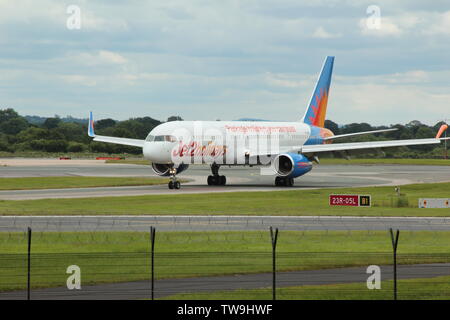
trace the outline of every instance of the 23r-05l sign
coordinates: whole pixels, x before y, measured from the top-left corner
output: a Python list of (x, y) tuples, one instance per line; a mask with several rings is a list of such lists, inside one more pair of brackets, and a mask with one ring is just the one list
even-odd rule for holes
[(351, 206), (370, 207), (371, 205), (371, 196), (369, 195), (330, 195), (329, 198), (329, 205), (332, 206)]

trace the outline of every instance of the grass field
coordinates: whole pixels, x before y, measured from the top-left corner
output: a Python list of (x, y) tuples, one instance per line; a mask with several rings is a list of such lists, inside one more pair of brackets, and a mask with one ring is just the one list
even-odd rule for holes
[(169, 179), (159, 178), (135, 177), (128, 177), (124, 178), (116, 177), (42, 177), (25, 177), (23, 178), (0, 178), (0, 190), (24, 190), (39, 189), (74, 188), (97, 187), (129, 186), (146, 185), (166, 184)]
[[(114, 214), (123, 214), (136, 215), (140, 214), (181, 215), (192, 214), (205, 215), (321, 215), (364, 216), (450, 216), (450, 209), (417, 209), (418, 198), (423, 197), (442, 198), (450, 198), (450, 183), (436, 183), (432, 184), (415, 184), (402, 186), (401, 190), (404, 195), (401, 204), (406, 207), (395, 207), (399, 202), (393, 187), (373, 187), (303, 190), (267, 192), (249, 192), (198, 194), (159, 195), (70, 199), (16, 200), (0, 200), (0, 215), (70, 215), (87, 214), (91, 215)], [(328, 197), (331, 193), (354, 194), (370, 194), (372, 198), (372, 207), (330, 207), (328, 203)]]
[[(366, 283), (359, 283), (326, 285), (304, 286), (278, 288), (276, 292), (278, 300), (393, 300), (393, 281), (381, 281), (381, 289), (368, 290)], [(450, 300), (450, 276), (443, 276), (441, 277), (412, 279), (404, 280), (399, 280), (397, 284), (399, 300)], [(272, 300), (272, 288), (261, 288), (263, 289), (225, 291), (200, 294), (180, 294), (162, 298), (168, 300), (264, 300)]]
[[(140, 232), (104, 232), (76, 233), (34, 232), (32, 239), (32, 287), (64, 286), (67, 278), (66, 269), (69, 265), (78, 265), (82, 272), (82, 284), (87, 284), (139, 280), (149, 279), (149, 234)], [(157, 278), (175, 278), (232, 274), (267, 272), (272, 268), (270, 237), (268, 232), (244, 231), (242, 232), (157, 232), (155, 250), (155, 270)], [(392, 260), (390, 237), (387, 232), (364, 232), (360, 231), (344, 232), (337, 231), (331, 232), (308, 231), (304, 232), (282, 231), (279, 235), (277, 258), (277, 270), (282, 271), (358, 266), (367, 266), (371, 264), (390, 264)], [(403, 232), (400, 237), (398, 262), (401, 264), (450, 262), (450, 232)], [(26, 254), (27, 242), (25, 233), (9, 233), (1, 232), (0, 237), (0, 290), (22, 289), (26, 287)]]

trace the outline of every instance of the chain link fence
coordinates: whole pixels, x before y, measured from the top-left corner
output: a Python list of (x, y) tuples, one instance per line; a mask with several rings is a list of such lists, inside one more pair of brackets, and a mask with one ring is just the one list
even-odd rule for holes
[[(15, 218), (15, 228), (2, 224), (3, 230), (0, 234), (0, 299), (27, 299), (28, 261), (30, 265), (30, 299), (152, 299), (152, 280), (151, 239), (148, 220), (118, 218), (100, 219), (101, 223), (95, 226), (96, 218), (70, 220), (33, 220), (30, 261), (27, 255), (28, 235), (23, 226), (30, 220)], [(169, 217), (157, 220), (154, 252), (154, 298), (223, 299), (273, 299), (272, 246), (267, 221), (249, 218), (214, 220), (179, 217), (174, 221)], [(305, 228), (294, 230), (288, 219), (280, 229), (276, 252), (276, 299), (393, 299), (393, 257), (391, 240), (384, 221), (382, 230), (352, 230), (347, 222), (345, 230), (337, 230)], [(450, 299), (450, 246), (450, 232), (437, 229), (432, 231), (405, 230), (401, 233), (398, 249), (398, 299)], [(367, 272), (369, 266), (379, 266), (380, 289), (368, 289), (377, 282), (376, 273)], [(196, 227), (181, 231), (177, 223)], [(77, 281), (78, 275), (81, 289), (71, 288)], [(79, 267), (79, 273), (73, 271), (73, 266)], [(224, 230), (230, 226), (239, 230)], [(201, 229), (204, 223), (210, 229)]]

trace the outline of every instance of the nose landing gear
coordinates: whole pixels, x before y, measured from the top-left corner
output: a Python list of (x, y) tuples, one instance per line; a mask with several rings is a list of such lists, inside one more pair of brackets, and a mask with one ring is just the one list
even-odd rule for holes
[(226, 177), (224, 176), (219, 175), (219, 170), (220, 166), (216, 164), (212, 164), (211, 166), (211, 170), (213, 175), (208, 176), (207, 181), (208, 185), (225, 185), (226, 183)]
[(180, 189), (181, 185), (179, 181), (177, 180), (176, 175), (177, 169), (173, 167), (169, 168), (170, 180), (168, 184), (168, 188), (171, 189)]

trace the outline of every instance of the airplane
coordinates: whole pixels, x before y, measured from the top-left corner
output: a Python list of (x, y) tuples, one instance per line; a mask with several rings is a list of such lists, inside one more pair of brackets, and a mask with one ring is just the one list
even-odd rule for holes
[(250, 121), (174, 121), (163, 123), (151, 130), (145, 140), (96, 135), (94, 131), (94, 123), (92, 111), (89, 116), (88, 134), (95, 141), (131, 146), (142, 148), (144, 158), (151, 161), (152, 169), (158, 176), (170, 176), (168, 189), (180, 189), (180, 183), (175, 176), (188, 169), (190, 164), (206, 164), (210, 165), (212, 175), (207, 178), (208, 185), (226, 185), (226, 177), (218, 174), (221, 166), (260, 166), (275, 177), (275, 186), (293, 186), (294, 179), (311, 171), (314, 162), (319, 163), (319, 155), (329, 152), (346, 152), (357, 150), (416, 145), (438, 144), (447, 138), (441, 138), (442, 133), (449, 127), (443, 123), (435, 138), (342, 143), (331, 143), (335, 140), (346, 137), (397, 130), (395, 128), (336, 135), (324, 126), (334, 60), (334, 56), (327, 56), (324, 62), (309, 103), (302, 118), (294, 122)]

